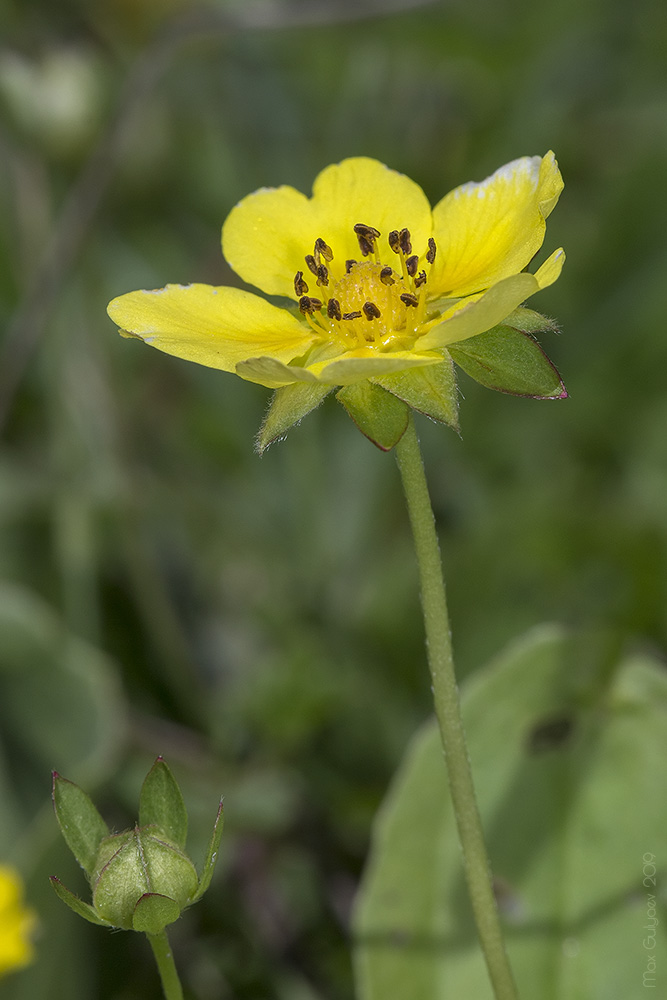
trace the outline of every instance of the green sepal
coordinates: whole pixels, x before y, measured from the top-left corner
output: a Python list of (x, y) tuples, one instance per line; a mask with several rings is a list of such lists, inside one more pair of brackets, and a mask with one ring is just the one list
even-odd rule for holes
[(223, 804), (221, 800), (214, 824), (213, 832), (209, 844), (197, 891), (192, 900), (193, 903), (200, 899), (206, 891), (210, 885), (218, 855), (219, 848), (222, 836), (224, 823)]
[(565, 398), (567, 393), (559, 373), (540, 346), (530, 334), (503, 323), (462, 343), (448, 346), (448, 350), (455, 362), (471, 377), (486, 387), (508, 393), (542, 399)]
[(381, 450), (388, 451), (396, 445), (407, 428), (409, 415), (409, 408), (403, 401), (367, 379), (344, 387), (337, 392), (336, 397), (346, 410), (361, 432)]
[(170, 770), (162, 757), (158, 757), (146, 777), (142, 786), (139, 803), (139, 827), (154, 825), (182, 849), (185, 847), (188, 824), (188, 816), (180, 789)]
[(559, 329), (557, 323), (553, 320), (531, 309), (523, 307), (520, 307), (515, 310), (504, 320), (502, 325), (511, 327), (522, 332), (535, 335), (541, 333), (558, 333)]
[(288, 430), (319, 405), (334, 387), (320, 382), (297, 382), (276, 389), (263, 422), (256, 439), (256, 450), (260, 455), (274, 442), (284, 436)]
[(458, 413), (458, 393), (452, 360), (447, 357), (442, 363), (400, 371), (372, 379), (375, 383), (399, 398), (411, 407), (437, 421), (459, 430)]
[(161, 933), (167, 925), (173, 923), (180, 917), (181, 909), (176, 901), (169, 897), (156, 893), (146, 893), (138, 901), (135, 907), (132, 923), (133, 930), (155, 935)]
[(99, 847), (103, 839), (109, 835), (109, 829), (88, 795), (74, 783), (64, 778), (54, 771), (53, 776), (53, 801), (58, 822), (65, 841), (79, 863), (90, 879), (94, 871)]
[(64, 903), (78, 915), (91, 923), (101, 926), (112, 927), (113, 925), (99, 916), (91, 905), (83, 901), (66, 887), (60, 881), (56, 876), (50, 876), (51, 885), (58, 896)]

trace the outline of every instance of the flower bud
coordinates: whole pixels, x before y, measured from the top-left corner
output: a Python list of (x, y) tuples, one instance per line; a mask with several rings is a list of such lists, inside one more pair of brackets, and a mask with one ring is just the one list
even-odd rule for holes
[(177, 905), (169, 908), (171, 923), (192, 900), (198, 888), (198, 878), (194, 865), (186, 855), (155, 826), (139, 827), (104, 839), (100, 844), (95, 873), (91, 880), (94, 908), (99, 916), (114, 926), (133, 930), (136, 908), (144, 896), (155, 894), (166, 897)]

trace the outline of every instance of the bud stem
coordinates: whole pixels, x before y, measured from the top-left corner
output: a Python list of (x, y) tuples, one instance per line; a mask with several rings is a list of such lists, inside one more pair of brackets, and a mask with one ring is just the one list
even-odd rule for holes
[(411, 414), (408, 427), (395, 449), (407, 503), (419, 568), (422, 604), (435, 710), (439, 725), (450, 789), (463, 856), (465, 874), (479, 937), (496, 1000), (518, 1000), (517, 990), (508, 960), (492, 885), (491, 872), (477, 803), (461, 714), (452, 652), (450, 628), (438, 541), (419, 444)]
[(156, 935), (146, 934), (151, 945), (157, 964), (164, 992), (165, 1000), (183, 1000), (183, 992), (166, 932), (165, 930)]

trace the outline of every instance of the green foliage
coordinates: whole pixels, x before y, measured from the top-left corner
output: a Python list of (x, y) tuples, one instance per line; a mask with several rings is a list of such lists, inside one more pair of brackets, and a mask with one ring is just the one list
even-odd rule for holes
[(390, 451), (400, 439), (407, 428), (409, 411), (408, 407), (394, 395), (366, 380), (342, 388), (336, 393), (336, 397), (346, 410), (361, 432), (382, 451)]
[(439, 422), (447, 424), (458, 430), (458, 399), (456, 382), (452, 363), (448, 357), (442, 364), (413, 369), (384, 376), (374, 380), (381, 386), (405, 402), (412, 408)]
[[(626, 658), (597, 677), (576, 675), (574, 642), (555, 628), (537, 630), (475, 676), (463, 693), (463, 706), (470, 751), (510, 953), (521, 995), (539, 1000), (624, 1000), (638, 991), (649, 954), (662, 946), (642, 950), (647, 909), (667, 904), (664, 889), (643, 880), (646, 853), (656, 851), (667, 822), (667, 801), (655, 788), (667, 750), (667, 676), (662, 665), (646, 655)], [(471, 996), (484, 1000), (492, 994), (478, 949), (462, 878), (459, 849), (437, 728), (429, 722), (413, 741), (376, 824), (371, 855), (356, 914), (357, 966), (360, 1000), (375, 1000), (391, 994), (421, 1000)], [(637, 945), (628, 956), (628, 941)]]
[(108, 828), (89, 796), (76, 785), (54, 772), (53, 777), (53, 802), (61, 832), (68, 846), (83, 869), (90, 878), (94, 872), (101, 842), (109, 833)]
[(530, 334), (503, 323), (486, 332), (450, 348), (449, 352), (456, 363), (477, 382), (489, 388), (518, 395), (528, 396), (539, 399), (562, 398), (567, 395), (559, 374), (540, 346)]
[(139, 826), (147, 826), (153, 824), (182, 849), (186, 846), (188, 818), (181, 791), (171, 772), (163, 758), (158, 757), (145, 779), (141, 790), (139, 802)]
[(318, 383), (295, 383), (280, 388), (275, 391), (265, 418), (258, 434), (256, 444), (257, 450), (261, 455), (270, 444), (284, 436), (288, 430), (319, 405), (334, 387)]

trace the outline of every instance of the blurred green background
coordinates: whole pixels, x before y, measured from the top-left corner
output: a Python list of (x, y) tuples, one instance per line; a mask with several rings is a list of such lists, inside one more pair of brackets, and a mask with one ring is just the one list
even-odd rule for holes
[(87, 787), (112, 826), (132, 824), (141, 780), (158, 752), (168, 759), (191, 807), (191, 852), (200, 863), (221, 793), (228, 820), (219, 872), (207, 897), (171, 930), (188, 997), (208, 1000), (350, 1000), (349, 912), (368, 845), (369, 825), (409, 736), (430, 710), (415, 567), (395, 462), (366, 442), (332, 399), (259, 460), (252, 449), (269, 391), (120, 339), (105, 313), (106, 301), (125, 291), (173, 282), (235, 282), (218, 249), (221, 222), (238, 199), (260, 186), (289, 183), (306, 192), (321, 167), (350, 155), (372, 155), (417, 180), (434, 203), (454, 185), (483, 177), (516, 156), (556, 151), (567, 187), (549, 223), (544, 253), (564, 244), (569, 257), (561, 280), (532, 303), (561, 322), (564, 334), (544, 344), (564, 376), (570, 399), (543, 403), (488, 392), (461, 375), (463, 437), (423, 420), (419, 425), (442, 540), (459, 671), (463, 678), (532, 624), (550, 619), (605, 638), (611, 645), (667, 650), (667, 427), (665, 306), (667, 262), (667, 21), (662, 0), (371, 2), (222, 2), (194, 5), (178, 0), (0, 0), (0, 419), (0, 859), (20, 866), (40, 922), (35, 965), (0, 983), (3, 999), (152, 1000), (160, 995), (148, 947), (138, 936), (85, 926), (53, 896), (45, 877), (53, 873), (84, 895), (83, 877), (59, 840), (49, 800), (51, 767)]

